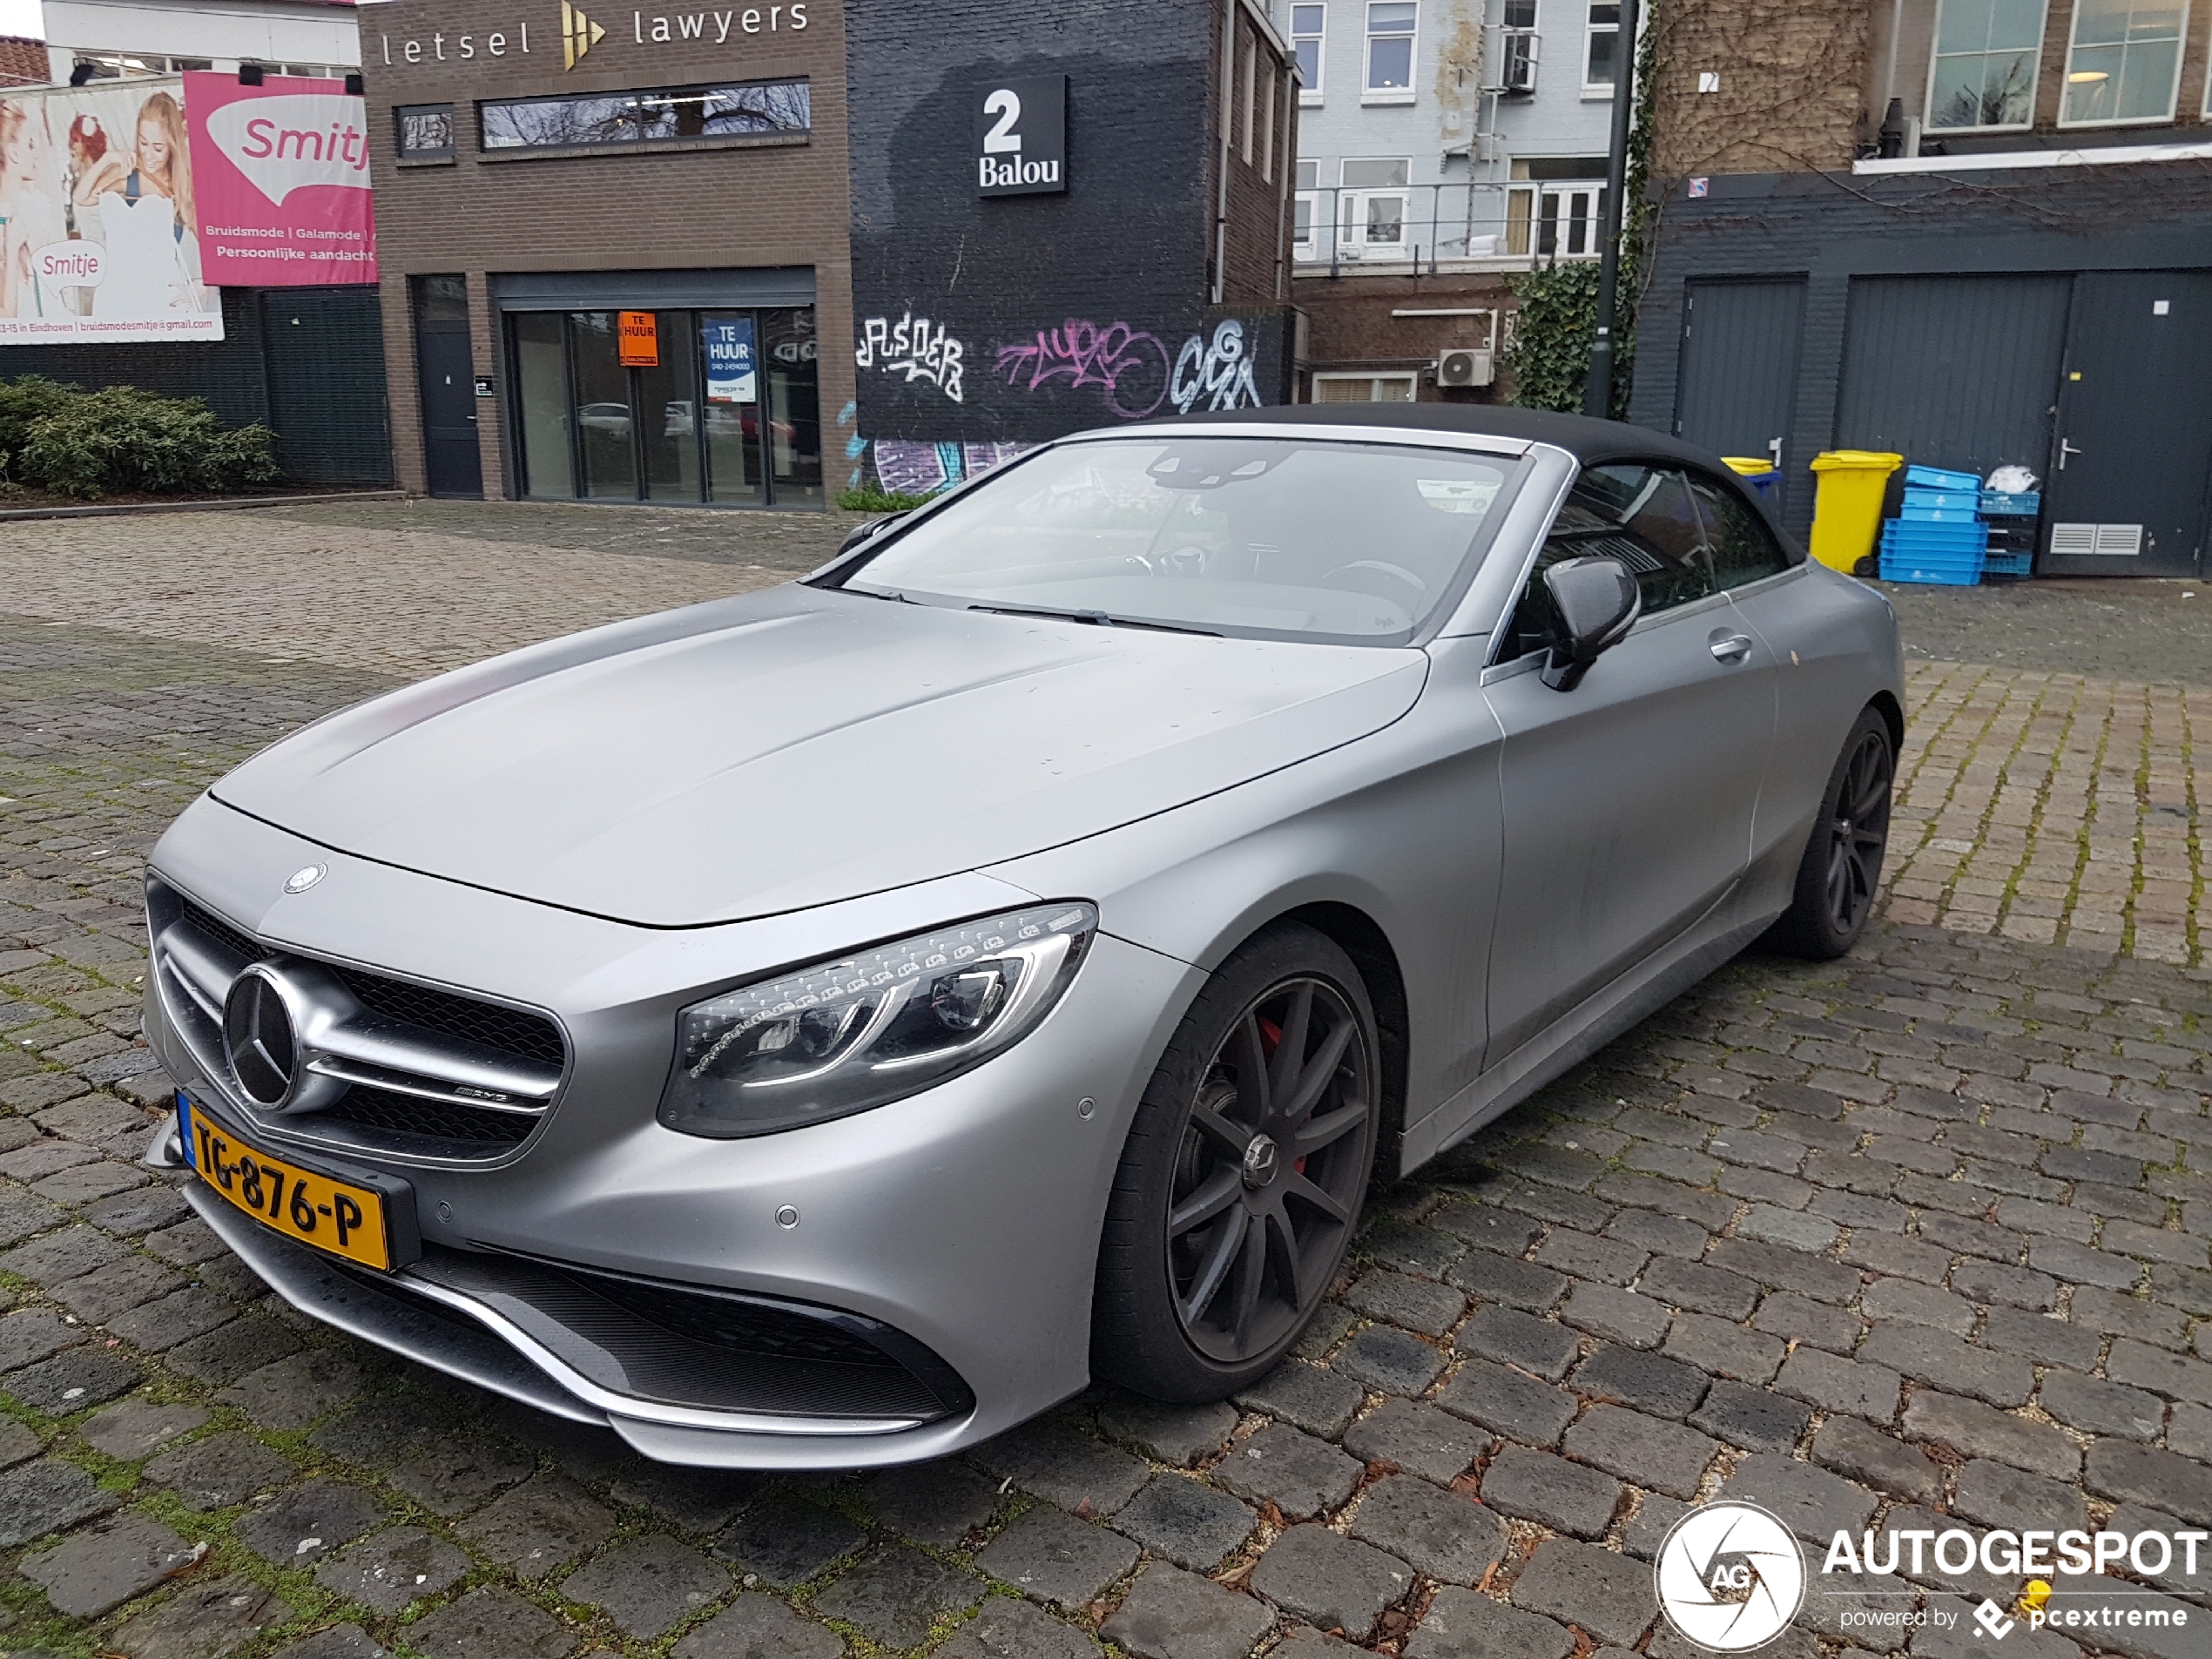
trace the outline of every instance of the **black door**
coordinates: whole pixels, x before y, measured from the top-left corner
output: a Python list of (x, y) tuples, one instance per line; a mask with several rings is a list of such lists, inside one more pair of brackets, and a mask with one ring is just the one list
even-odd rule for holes
[(2038, 574), (2195, 575), (2204, 544), (2207, 475), (2212, 468), (2212, 273), (2121, 272), (2077, 275), (2058, 399), (2058, 419), (2043, 506), (2047, 540)]
[(413, 278), (420, 395), (428, 487), (431, 496), (482, 498), (482, 488), (466, 279), (458, 275), (428, 275)]
[(1674, 430), (1676, 435), (1720, 455), (1770, 458), (1778, 469), (1784, 466), (1791, 426), (1805, 291), (1802, 279), (1772, 280), (1708, 280), (1689, 282), (1685, 297), (1683, 335)]

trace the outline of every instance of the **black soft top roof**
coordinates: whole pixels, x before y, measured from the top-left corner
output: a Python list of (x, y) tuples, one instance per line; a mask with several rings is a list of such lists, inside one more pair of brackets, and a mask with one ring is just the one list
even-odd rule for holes
[(1399, 431), (1467, 433), (1548, 444), (1566, 450), (1586, 465), (1623, 458), (1670, 459), (1726, 475), (1727, 470), (1718, 456), (1659, 432), (1622, 422), (1507, 407), (1462, 403), (1417, 402), (1392, 404), (1305, 404), (1244, 408), (1233, 412), (1197, 413), (1180, 418), (1190, 421), (1314, 424), (1366, 427)]

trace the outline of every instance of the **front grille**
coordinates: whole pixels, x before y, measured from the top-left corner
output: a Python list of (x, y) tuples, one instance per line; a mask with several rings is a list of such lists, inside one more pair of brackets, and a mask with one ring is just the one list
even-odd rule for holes
[(274, 950), (188, 900), (183, 904), (180, 919), (248, 963), (269, 959), (277, 954)]
[(363, 1128), (432, 1139), (503, 1147), (518, 1143), (528, 1137), (538, 1121), (535, 1116), (492, 1110), (422, 1098), (364, 1085), (354, 1085), (340, 1101), (314, 1116), (353, 1123)]
[(354, 968), (333, 966), (337, 976), (363, 1005), (391, 1019), (558, 1067), (565, 1059), (564, 1047), (559, 1029), (545, 1017)]
[[(265, 962), (299, 982), (321, 975), (323, 1005), (341, 1008), (335, 1024), (323, 1027), (314, 1069), (351, 1085), (317, 1109), (258, 1118), (264, 1127), (347, 1150), (478, 1162), (502, 1159), (533, 1135), (557, 1090), (566, 1064), (566, 1046), (558, 1025), (548, 1015), (316, 957), (260, 940), (155, 880), (148, 884), (155, 965), (177, 1031), (212, 1079), (229, 1077), (220, 1028), (228, 989), (246, 965)], [(501, 1110), (476, 1103), (482, 1098), (509, 1103), (515, 1109)]]

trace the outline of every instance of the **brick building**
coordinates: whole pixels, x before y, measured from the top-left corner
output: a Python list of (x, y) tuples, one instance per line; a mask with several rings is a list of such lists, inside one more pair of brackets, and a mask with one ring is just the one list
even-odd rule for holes
[(515, 0), (396, 0), (364, 15), (363, 57), (378, 157), (378, 225), (395, 458), (402, 482), (437, 493), (787, 506), (816, 504), (870, 473), (899, 488), (932, 487), (1028, 442), (1167, 408), (1281, 401), (1288, 375), (1287, 228), (1295, 114), (1288, 53), (1251, 0), (1016, 7), (1000, 0), (955, 0), (926, 10), (881, 0), (830, 0), (664, 15)]
[(2212, 16), (2120, 0), (1882, 0), (1872, 7), (1786, 8), (1764, 0), (1674, 0), (1657, 8), (1656, 255), (1640, 309), (1632, 418), (1730, 454), (1777, 454), (1786, 471), (1785, 517), (1801, 531), (1812, 516), (1811, 456), (1828, 448), (1868, 448), (1985, 475), (2000, 464), (2026, 465), (2043, 481), (2037, 574), (2199, 574), (2203, 568), (2212, 459)]

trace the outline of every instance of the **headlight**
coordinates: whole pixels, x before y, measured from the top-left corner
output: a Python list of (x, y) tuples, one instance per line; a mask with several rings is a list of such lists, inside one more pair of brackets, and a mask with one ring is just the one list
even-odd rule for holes
[(676, 1062), (658, 1116), (666, 1128), (707, 1137), (741, 1137), (819, 1122), (876, 1107), (941, 1082), (1011, 1045), (1038, 1024), (1071, 981), (1096, 926), (1096, 912), (1087, 903), (1060, 903), (951, 926), (730, 992), (686, 1008), (679, 1014)]

